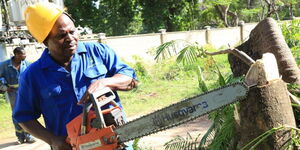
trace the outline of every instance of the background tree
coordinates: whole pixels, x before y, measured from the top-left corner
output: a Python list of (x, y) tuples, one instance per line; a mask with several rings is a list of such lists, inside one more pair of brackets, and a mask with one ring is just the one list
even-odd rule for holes
[(284, 5), (288, 7), (288, 12), (290, 13), (288, 13), (290, 18), (293, 18), (294, 16), (294, 10), (293, 10), (296, 6), (298, 2), (296, 1), (298, 0), (281, 0), (284, 4)]
[(76, 21), (76, 24), (84, 27), (85, 26), (92, 28), (94, 33), (104, 32), (109, 35), (121, 35), (133, 33), (138, 32), (131, 26), (135, 26), (133, 25), (140, 20), (136, 16), (140, 15), (139, 14), (138, 8), (135, 0), (100, 0), (102, 1), (96, 0), (65, 0), (65, 4), (68, 8), (68, 10), (72, 15)]
[(231, 6), (237, 4), (238, 0), (220, 0), (212, 1), (208, 0), (204, 2), (204, 5), (207, 7), (212, 7), (217, 11), (215, 11), (217, 14), (221, 19), (222, 20), (225, 27), (234, 26), (238, 25), (239, 18), (238, 17), (236, 9), (230, 9)]
[(296, 0), (213, 0), (215, 1), (207, 0), (200, 1), (196, 0), (167, 0), (163, 1), (155, 0), (65, 0), (65, 5), (76, 21), (76, 25), (91, 27), (94, 33), (104, 32), (108, 35), (126, 35), (131, 34), (156, 32), (160, 29), (165, 28), (168, 32), (177, 31), (183, 31), (201, 29), (208, 25), (215, 27), (224, 27), (237, 26), (239, 21), (242, 20), (246, 22), (257, 22), (262, 20), (268, 16), (274, 17), (278, 20), (289, 18), (300, 15), (300, 1)]
[(198, 17), (199, 17), (199, 12), (198, 1), (194, 0), (169, 0), (165, 1), (155, 0), (138, 0), (139, 4), (140, 5), (142, 9), (141, 9), (143, 21), (144, 32), (156, 32), (160, 29), (164, 28), (168, 31), (178, 31), (195, 29), (195, 25)]

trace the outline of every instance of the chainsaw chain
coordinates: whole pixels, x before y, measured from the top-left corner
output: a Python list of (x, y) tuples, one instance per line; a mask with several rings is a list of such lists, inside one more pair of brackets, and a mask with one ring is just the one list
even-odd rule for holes
[[(162, 112), (163, 111), (173, 106), (184, 102), (194, 98), (197, 97), (213, 92), (227, 87), (239, 84), (245, 86), (243, 87), (250, 88), (247, 86), (242, 82), (238, 82), (236, 83), (235, 83), (223, 86), (203, 93), (186, 99), (184, 99), (176, 103), (170, 105), (166, 107), (159, 110), (157, 110), (153, 112), (142, 116), (126, 123), (116, 128), (116, 129), (120, 128), (125, 125), (128, 125), (135, 122), (136, 120), (143, 119), (143, 118), (148, 116), (154, 113)], [(175, 127), (182, 124), (190, 121), (195, 120), (195, 119), (210, 113), (211, 112), (215, 110), (218, 110), (216, 109), (212, 110), (210, 110), (205, 113), (204, 114), (192, 117), (186, 120), (181, 121), (174, 124), (169, 125), (162, 128), (157, 129), (149, 132), (142, 135), (141, 135), (131, 138), (126, 139), (123, 141), (121, 142), (125, 142), (133, 140), (137, 138), (138, 138), (150, 135), (158, 132), (163, 131), (167, 129)], [(231, 104), (242, 100), (246, 98), (246, 96), (242, 96), (244, 97), (240, 97), (235, 101), (231, 103), (225, 105), (219, 108), (218, 109), (221, 109)], [(248, 93), (248, 90), (247, 92), (245, 95), (249, 94)]]

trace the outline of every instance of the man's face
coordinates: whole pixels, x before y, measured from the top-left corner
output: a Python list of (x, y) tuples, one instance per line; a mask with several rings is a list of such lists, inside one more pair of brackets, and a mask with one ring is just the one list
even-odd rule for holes
[(73, 22), (67, 15), (63, 14), (57, 19), (57, 20), (49, 34), (45, 42), (47, 47), (48, 47), (51, 56), (58, 61), (70, 58), (75, 53), (77, 49), (78, 39), (78, 34), (77, 34), (75, 26)]
[(18, 60), (22, 60), (22, 61), (26, 59), (26, 54), (25, 50), (24, 50), (20, 51), (20, 52), (15, 54), (15, 56)]

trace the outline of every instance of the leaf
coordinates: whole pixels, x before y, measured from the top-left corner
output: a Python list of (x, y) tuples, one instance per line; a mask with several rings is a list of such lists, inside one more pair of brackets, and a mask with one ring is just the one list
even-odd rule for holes
[(198, 81), (199, 88), (204, 92), (208, 92), (208, 89), (206, 84), (205, 81), (202, 70), (200, 67), (200, 66), (197, 67), (198, 71), (195, 73), (197, 73)]
[(217, 70), (218, 76), (218, 82), (220, 86), (225, 86), (226, 84), (225, 80), (221, 72), (220, 71), (220, 70), (217, 64), (214, 59), (212, 59), (215, 66)]
[[(166, 143), (164, 144), (165, 150), (194, 150), (196, 149), (196, 145), (198, 144), (197, 138), (196, 137), (195, 141), (189, 133), (187, 133), (187, 137), (186, 138), (180, 137), (182, 136), (177, 136)], [(201, 135), (199, 134), (197, 137), (198, 137)]]
[[(219, 69), (218, 70), (218, 81), (220, 86), (225, 86), (226, 84), (225, 80)], [(218, 68), (218, 67), (217, 66), (217, 68)]]
[(188, 46), (184, 48), (179, 52), (179, 56), (177, 57), (176, 61), (180, 63), (181, 62), (185, 65), (190, 65), (196, 62), (197, 58), (198, 51), (198, 47), (194, 45), (190, 45), (192, 46)]
[(161, 59), (165, 59), (178, 54), (177, 49), (178, 47), (176, 46), (180, 44), (179, 43), (183, 42), (184, 44), (187, 43), (183, 40), (173, 40), (168, 42), (167, 42), (163, 44), (156, 48), (156, 55), (154, 59), (156, 60)]
[(215, 128), (216, 124), (214, 122), (209, 128), (202, 138), (198, 147), (199, 149), (203, 149), (207, 144), (207, 140), (208, 141), (213, 138), (213, 137), (215, 133), (214, 130), (215, 132)]
[(281, 127), (273, 128), (265, 132), (251, 141), (243, 147), (242, 148), (241, 150), (245, 150), (247, 148), (251, 145), (254, 145), (250, 147), (250, 150), (254, 150), (254, 148), (255, 148), (268, 137), (274, 133), (275, 132), (284, 128), (284, 126), (279, 126)]

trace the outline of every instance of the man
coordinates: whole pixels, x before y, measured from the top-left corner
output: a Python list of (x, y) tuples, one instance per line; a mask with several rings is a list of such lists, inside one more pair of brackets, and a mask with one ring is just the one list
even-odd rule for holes
[[(21, 47), (16, 47), (13, 51), (14, 55), (12, 58), (5, 61), (0, 64), (0, 78), (2, 78), (4, 83), (8, 85), (7, 88), (5, 88), (7, 96), (6, 97), (10, 103), (12, 111), (14, 108), (15, 102), (18, 88), (19, 76), (29, 65), (30, 64), (29, 62), (25, 60), (26, 56), (25, 50)], [(12, 119), (15, 129), (15, 133), (18, 139), (18, 143), (21, 144), (27, 142), (27, 143), (31, 143), (35, 142), (34, 138), (29, 134), (24, 131), (14, 119)]]
[[(47, 47), (39, 59), (34, 63), (22, 74), (20, 84), (18, 97), (13, 114), (14, 117), (24, 129), (36, 137), (41, 139), (50, 145), (53, 150), (68, 150), (72, 148), (65, 141), (67, 135), (66, 128), (66, 124), (82, 112), (82, 105), (78, 105), (78, 102), (83, 103), (88, 100), (88, 95), (99, 88), (108, 87), (115, 91), (118, 90), (129, 90), (135, 87), (137, 83), (135, 74), (133, 69), (124, 64), (108, 46), (98, 43), (84, 43), (78, 42), (78, 37), (74, 23), (70, 16), (57, 6), (52, 3), (38, 3), (28, 7), (25, 11), (25, 19), (29, 32), (36, 38), (38, 42), (43, 42)], [(46, 127), (45, 129), (37, 120), (43, 114)], [(117, 95), (116, 103), (121, 104)]]

